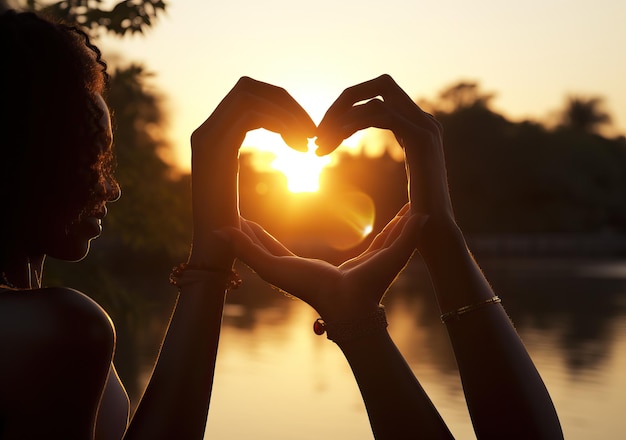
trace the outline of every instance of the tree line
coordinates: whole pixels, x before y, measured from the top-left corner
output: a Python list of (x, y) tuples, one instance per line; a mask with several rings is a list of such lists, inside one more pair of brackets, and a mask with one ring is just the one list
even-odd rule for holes
[[(626, 232), (626, 141), (624, 137), (610, 138), (602, 134), (601, 128), (610, 122), (610, 115), (602, 109), (602, 100), (597, 97), (568, 97), (558, 124), (551, 126), (534, 121), (513, 121), (491, 108), (493, 95), (482, 91), (477, 83), (461, 81), (446, 88), (433, 102), (419, 102), (443, 123), (450, 188), (458, 221), (467, 234), (580, 233), (622, 234)], [(149, 319), (170, 309), (176, 293), (166, 281), (171, 265), (186, 259), (191, 235), (190, 177), (178, 172), (162, 158), (162, 152), (170, 148), (161, 129), (167, 119), (162, 98), (150, 85), (150, 75), (144, 67), (131, 64), (112, 69), (108, 100), (114, 120), (114, 134), (118, 160), (117, 175), (123, 195), (109, 210), (103, 235), (95, 242), (90, 257), (79, 263), (84, 270), (71, 269), (66, 263), (50, 261), (45, 284), (63, 283), (91, 293), (112, 315), (118, 329), (118, 357), (125, 359), (120, 372), (130, 384), (138, 375), (143, 335)], [(404, 165), (389, 154), (395, 142), (390, 136), (386, 141), (387, 153), (379, 157), (342, 153), (338, 165), (325, 170), (321, 180), (322, 190), (330, 188), (354, 188), (370, 196), (376, 207), (375, 233), (407, 201)], [(46, 12), (86, 26), (95, 37), (103, 30), (121, 34), (146, 31), (166, 6), (162, 1), (119, 1), (108, 11), (99, 0), (73, 0), (54, 3), (24, 0), (21, 6)], [(246, 154), (242, 154), (240, 184), (242, 212), (270, 227), (284, 205), (286, 190), (280, 174), (256, 172)], [(153, 358), (157, 347), (150, 346), (146, 357)], [(259, 181), (264, 184), (264, 191), (259, 192)], [(296, 224), (297, 218), (282, 225)]]

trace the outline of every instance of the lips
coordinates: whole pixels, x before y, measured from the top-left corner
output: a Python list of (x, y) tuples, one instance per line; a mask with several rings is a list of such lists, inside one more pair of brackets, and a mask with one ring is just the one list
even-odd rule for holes
[(83, 232), (91, 238), (96, 238), (101, 234), (102, 230), (102, 220), (107, 214), (107, 209), (104, 204), (96, 207), (87, 215), (80, 221), (81, 226), (80, 228)]
[(101, 219), (97, 217), (86, 217), (83, 221), (86, 231), (90, 236), (95, 238), (101, 234), (102, 230)]
[(106, 205), (104, 205), (104, 204), (100, 206), (95, 208), (92, 212), (90, 216), (100, 220), (104, 218), (107, 214), (107, 210)]

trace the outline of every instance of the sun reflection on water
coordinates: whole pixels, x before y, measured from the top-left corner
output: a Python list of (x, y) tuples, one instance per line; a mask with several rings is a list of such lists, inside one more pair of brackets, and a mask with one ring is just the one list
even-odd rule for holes
[[(349, 366), (337, 346), (313, 334), (311, 326), (317, 314), (303, 302), (290, 300), (268, 291), (268, 298), (275, 298), (270, 309), (257, 308), (250, 328), (242, 329), (225, 322), (216, 375), (216, 382), (206, 438), (301, 439), (373, 439), (364, 407)], [(530, 313), (537, 319), (549, 310), (540, 302), (521, 303), (534, 291), (524, 284), (523, 293), (515, 290), (530, 272), (515, 264), (502, 273), (486, 263), (485, 267), (506, 299), (508, 309), (556, 404), (566, 437), (574, 440), (590, 438), (595, 434), (602, 438), (621, 438), (626, 377), (623, 373), (626, 363), (626, 308), (614, 305), (625, 303), (624, 277), (617, 280), (610, 273), (601, 284), (597, 279), (586, 281), (584, 276), (573, 280), (561, 277), (550, 280), (537, 278), (534, 286), (540, 298), (558, 294), (554, 281), (561, 282), (566, 298), (582, 294), (590, 304), (598, 305), (603, 297), (615, 296), (614, 302), (605, 303), (615, 314), (585, 306), (583, 314), (589, 321), (603, 319), (604, 338), (595, 342), (609, 351), (599, 360), (573, 372), (567, 358), (579, 354), (577, 346), (588, 343), (589, 334), (564, 345), (564, 326), (570, 321), (557, 319), (563, 313), (579, 313), (567, 301), (560, 302), (561, 308), (548, 316), (553, 328), (531, 324), (524, 317)], [(444, 327), (440, 324), (437, 308), (424, 267), (414, 261), (402, 274), (385, 299), (391, 336), (457, 438), (474, 438), (454, 359)], [(246, 279), (247, 287), (255, 290), (254, 299), (259, 297), (259, 285)], [(510, 277), (513, 266), (517, 271), (510, 280), (498, 276)], [(576, 328), (582, 331), (580, 321), (576, 321)], [(546, 267), (545, 262), (539, 262), (537, 267)], [(607, 263), (606, 270), (616, 267)]]

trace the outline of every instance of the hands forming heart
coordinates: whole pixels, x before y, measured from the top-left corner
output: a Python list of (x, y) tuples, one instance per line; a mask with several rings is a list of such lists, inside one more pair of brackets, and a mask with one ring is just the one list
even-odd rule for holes
[[(223, 255), (228, 248), (268, 282), (307, 302), (316, 309), (325, 320), (336, 321), (355, 318), (376, 310), (386, 291), (421, 242), (419, 232), (426, 222), (453, 223), (453, 212), (448, 192), (443, 152), (441, 126), (432, 116), (420, 109), (389, 75), (382, 76), (346, 89), (328, 109), (318, 127), (304, 109), (282, 88), (245, 77), (240, 79), (211, 115), (192, 135), (192, 175), (194, 222), (194, 240), (190, 259), (208, 264), (232, 264), (232, 256), (225, 262)], [(349, 135), (369, 127), (391, 130), (404, 150), (409, 184), (409, 202), (374, 239), (369, 248), (360, 255), (336, 266), (322, 260), (301, 258), (295, 255), (258, 225), (239, 216), (237, 188), (238, 150), (248, 131), (263, 128), (280, 134), (288, 145), (298, 151), (307, 151), (308, 138), (317, 137), (318, 155), (331, 154)], [(229, 245), (219, 243), (214, 236), (217, 229), (228, 236)]]
[[(314, 331), (319, 334), (320, 326), (338, 344), (348, 360), (363, 396), (376, 439), (417, 438), (453, 438), (445, 424), (386, 331), (386, 321), (380, 304), (388, 288), (417, 248), (426, 263), (442, 316), (458, 316), (471, 310), (473, 318), (447, 321), (447, 326), (476, 432), (480, 438), (563, 438), (550, 397), (504, 309), (492, 305), (500, 302), (469, 252), (462, 233), (455, 221), (447, 185), (441, 126), (432, 116), (422, 111), (387, 74), (345, 90), (330, 107), (318, 126), (284, 89), (243, 77), (192, 136), (194, 234), (190, 264), (231, 266), (236, 256), (268, 282), (308, 303), (320, 314), (323, 324), (314, 325)], [(336, 266), (322, 260), (298, 257), (258, 225), (239, 216), (237, 182), (239, 148), (248, 130), (263, 128), (279, 133), (293, 149), (305, 151), (308, 138), (317, 136), (317, 155), (331, 154), (345, 138), (368, 126), (391, 130), (404, 150), (410, 200), (376, 237), (363, 253)]]

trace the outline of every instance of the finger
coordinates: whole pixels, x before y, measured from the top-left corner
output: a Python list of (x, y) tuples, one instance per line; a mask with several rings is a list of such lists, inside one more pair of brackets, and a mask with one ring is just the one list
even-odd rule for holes
[[(242, 77), (239, 82), (242, 89), (261, 97), (270, 102), (274, 103), (279, 107), (289, 113), (293, 118), (293, 123), (288, 130), (284, 130), (279, 132), (287, 144), (295, 148), (300, 151), (307, 151), (308, 145), (307, 138), (313, 137), (316, 129), (316, 125), (308, 114), (284, 88), (276, 86), (247, 77)], [(301, 138), (304, 134), (305, 139)]]
[(240, 79), (242, 88), (276, 103), (281, 107), (290, 112), (300, 123), (302, 130), (312, 137), (316, 127), (315, 124), (308, 114), (292, 96), (283, 88), (259, 81), (253, 79), (248, 77), (244, 77)]
[[(342, 141), (358, 131), (372, 127), (391, 130), (402, 146), (403, 133), (411, 133), (413, 137), (423, 138), (436, 128), (429, 126), (424, 122), (419, 124), (419, 117), (415, 117), (415, 112), (402, 112), (388, 102), (377, 99), (373, 99), (365, 103), (354, 106), (342, 113), (337, 115), (333, 120), (318, 128), (316, 142), (319, 146), (318, 155), (325, 155), (339, 146)], [(429, 119), (425, 117), (421, 119)]]
[(381, 250), (393, 243), (400, 234), (410, 217), (407, 213), (402, 215), (398, 214), (392, 219), (374, 239), (367, 249), (358, 256), (347, 261), (340, 266), (341, 269), (348, 269), (356, 266), (362, 264)]
[(378, 233), (370, 245), (367, 251), (373, 251), (378, 249), (384, 246), (384, 244), (388, 239), (389, 234), (395, 229), (397, 229), (398, 224), (403, 220), (403, 216), (396, 215), (391, 221), (387, 223), (381, 232)]
[(396, 217), (401, 216), (409, 212), (410, 208), (410, 204), (408, 201), (399, 211), (396, 215)]
[(424, 115), (429, 119), (430, 119), (441, 135), (442, 133), (443, 135), (443, 126), (435, 117), (435, 116), (427, 112), (423, 111)]
[(408, 203), (402, 208), (403, 213), (397, 215), (398, 220), (394, 224), (390, 226), (384, 237), (380, 237), (384, 240), (380, 247), (381, 248), (385, 248), (395, 242), (395, 241), (402, 232), (406, 224), (410, 221), (413, 214), (409, 211), (410, 203)]
[(385, 103), (379, 99), (373, 99), (365, 103), (352, 107), (341, 113), (337, 113), (332, 120), (328, 119), (318, 127), (316, 143), (318, 147), (317, 153), (319, 156), (328, 154), (338, 147), (342, 141), (358, 131), (371, 127), (386, 129), (392, 129), (393, 125), (393, 120), (396, 116), (387, 108)]
[[(337, 148), (341, 141), (357, 131), (368, 127), (387, 128), (393, 131), (397, 138), (408, 126), (428, 132), (439, 129), (440, 123), (433, 122), (433, 118), (422, 110), (395, 82), (389, 75), (383, 75), (375, 79), (346, 89), (329, 109), (319, 125), (317, 132), (318, 155), (325, 155)], [(366, 100), (370, 100), (365, 103), (360, 103)]]
[(408, 96), (395, 82), (389, 75), (382, 75), (374, 79), (355, 85), (344, 90), (327, 111), (318, 127), (317, 135), (320, 140), (320, 146), (324, 146), (321, 154), (328, 154), (327, 149), (335, 149), (331, 146), (326, 146), (325, 141), (326, 136), (328, 129), (332, 132), (335, 125), (335, 121), (338, 116), (348, 111), (354, 106), (368, 100), (380, 100), (388, 102), (394, 107), (403, 108), (408, 111), (410, 107), (414, 105)]
[(257, 244), (263, 247), (274, 255), (279, 256), (291, 256), (295, 255), (279, 241), (264, 229), (263, 227), (256, 223), (242, 218), (242, 230), (245, 226), (246, 230), (245, 232), (249, 236), (253, 236)]
[(293, 256), (275, 255), (260, 245), (239, 229), (233, 228), (224, 228), (219, 230), (228, 235), (233, 244), (235, 255), (267, 282), (303, 300), (317, 308), (317, 296), (324, 286), (337, 285), (340, 274), (336, 267), (324, 261)]
[(253, 130), (261, 128), (280, 134), (289, 141), (288, 145), (297, 150), (305, 151), (308, 144), (307, 136), (299, 132), (299, 123), (296, 117), (291, 113), (275, 103), (258, 96), (245, 92), (241, 92), (221, 105), (202, 125), (195, 130), (192, 136), (192, 148), (218, 142), (222, 144), (231, 144), (238, 148), (241, 144), (247, 132)]
[(256, 235), (249, 227), (243, 226), (241, 230), (233, 227), (221, 228), (219, 232), (227, 236), (233, 247), (235, 255), (241, 260), (257, 272), (265, 272), (264, 268), (267, 267), (282, 257), (281, 255), (275, 255), (269, 250), (264, 247), (258, 240)]
[(313, 137), (316, 128), (315, 124), (307, 113), (289, 94), (285, 89), (255, 80), (243, 76), (218, 106), (211, 116), (196, 131), (196, 135), (206, 132), (208, 136), (218, 133), (229, 127), (236, 127), (235, 132), (240, 136), (251, 130), (262, 128), (281, 134), (290, 146), (301, 151), (307, 151), (308, 138)]
[(368, 248), (364, 253), (379, 249), (384, 246), (389, 239), (389, 236), (393, 234), (393, 231), (400, 231), (404, 226), (409, 217), (408, 213), (411, 204), (407, 202), (392, 219), (385, 226), (376, 236)]
[(262, 243), (259, 239), (256, 234), (250, 226), (249, 224), (250, 222), (244, 218), (240, 216), (240, 227), (241, 231), (247, 235), (252, 241), (254, 243), (260, 246), (271, 253)]
[(389, 246), (381, 249), (357, 267), (352, 270), (358, 274), (361, 285), (372, 286), (372, 291), (376, 288), (381, 291), (385, 291), (405, 266), (413, 254), (415, 250), (421, 229), (429, 216), (417, 215), (412, 215), (404, 225), (401, 232)]
[(411, 99), (398, 85), (389, 74), (385, 74), (378, 77), (347, 88), (341, 94), (329, 108), (326, 113), (320, 125), (323, 125), (325, 119), (333, 119), (338, 113), (342, 113), (359, 102), (371, 99), (380, 96), (382, 100), (391, 102), (394, 106), (406, 106), (409, 108), (415, 105)]
[(240, 95), (233, 102), (228, 113), (223, 114), (224, 124), (231, 124), (235, 133), (244, 135), (249, 131), (262, 128), (281, 135), (286, 144), (295, 150), (304, 152), (308, 150), (308, 137), (312, 137), (311, 130), (302, 130), (302, 124), (294, 114), (274, 102), (255, 95)]
[(365, 104), (354, 107), (348, 112), (342, 115), (335, 121), (333, 127), (326, 127), (323, 133), (319, 132), (315, 142), (318, 147), (315, 153), (319, 156), (327, 155), (340, 146), (343, 140), (364, 129), (371, 128), (387, 129), (391, 131), (400, 145), (406, 149), (408, 145), (416, 145), (419, 149), (420, 145), (428, 145), (432, 143), (434, 134), (441, 136), (435, 122), (426, 117), (409, 119), (407, 116), (396, 111), (387, 104), (377, 100), (372, 100)]

